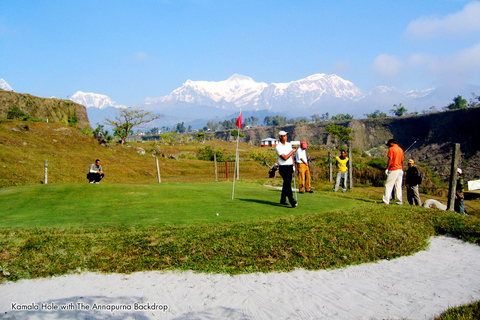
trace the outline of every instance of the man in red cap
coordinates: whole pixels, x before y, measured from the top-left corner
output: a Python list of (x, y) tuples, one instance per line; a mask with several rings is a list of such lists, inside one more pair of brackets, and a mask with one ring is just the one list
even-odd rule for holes
[(304, 193), (305, 191), (309, 193), (314, 193), (311, 189), (311, 180), (310, 169), (306, 152), (307, 146), (307, 142), (301, 142), (300, 147), (296, 153), (296, 159), (297, 167), (299, 174), (299, 193)]

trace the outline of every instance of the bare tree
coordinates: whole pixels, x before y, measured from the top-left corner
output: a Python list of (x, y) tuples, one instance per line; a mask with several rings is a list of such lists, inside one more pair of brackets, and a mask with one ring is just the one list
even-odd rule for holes
[(152, 121), (163, 117), (163, 115), (155, 114), (142, 110), (138, 108), (134, 109), (132, 107), (128, 107), (120, 110), (113, 120), (109, 119), (105, 119), (106, 124), (114, 126), (115, 135), (121, 139), (121, 144), (123, 145), (129, 135), (133, 134), (132, 128)]

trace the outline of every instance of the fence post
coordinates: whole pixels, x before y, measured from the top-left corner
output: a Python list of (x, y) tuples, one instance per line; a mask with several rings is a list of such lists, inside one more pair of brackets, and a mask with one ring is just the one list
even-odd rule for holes
[(352, 166), (353, 168), (352, 161), (352, 149), (350, 145), (348, 148), (349, 167), (349, 185), (350, 189), (353, 189), (353, 173)]
[(447, 210), (452, 211), (454, 210), (454, 206), (456, 190), (457, 176), (457, 172), (458, 164), (460, 156), (460, 145), (459, 143), (455, 143), (453, 150), (450, 176), (450, 180), (448, 197)]
[(47, 184), (48, 182), (48, 162), (46, 159), (44, 162), (44, 184)]
[(214, 159), (215, 175), (215, 181), (218, 182), (218, 178), (217, 163), (216, 154), (214, 154)]
[(226, 176), (227, 182), (229, 178), (228, 161), (225, 161), (225, 166)]
[(158, 183), (161, 183), (161, 179), (159, 167), (158, 158), (156, 157), (155, 156), (156, 162), (157, 173)]
[(329, 168), (329, 181), (331, 184), (332, 180), (332, 176), (333, 174), (332, 167), (332, 162), (331, 153), (329, 150), (328, 154)]

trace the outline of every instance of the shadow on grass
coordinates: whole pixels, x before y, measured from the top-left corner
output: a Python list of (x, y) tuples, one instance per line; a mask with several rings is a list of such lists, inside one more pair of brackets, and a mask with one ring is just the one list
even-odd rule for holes
[(284, 205), (283, 205), (278, 202), (263, 200), (257, 199), (236, 199), (242, 201), (243, 201), (256, 203), (268, 205), (282, 207), (288, 207)]

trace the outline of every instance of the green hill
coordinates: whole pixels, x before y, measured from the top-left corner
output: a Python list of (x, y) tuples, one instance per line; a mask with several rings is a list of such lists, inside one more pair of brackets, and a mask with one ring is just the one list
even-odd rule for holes
[(24, 94), (0, 89), (0, 119), (25, 119), (36, 120), (44, 122), (63, 123), (80, 128), (90, 127), (90, 125), (85, 106), (73, 102), (69, 100), (58, 99), (54, 98), (44, 98), (33, 96), (29, 94)]
[[(86, 174), (90, 165), (97, 158), (102, 160), (102, 165), (106, 176), (103, 183), (132, 183), (145, 184), (158, 182), (155, 158), (151, 155), (157, 150), (174, 149), (182, 155), (179, 160), (158, 157), (162, 182), (206, 182), (215, 180), (214, 163), (210, 161), (204, 161), (188, 158), (194, 158), (200, 148), (210, 145), (215, 148), (225, 149), (227, 154), (234, 155), (235, 144), (224, 141), (209, 141), (204, 144), (195, 141), (185, 144), (179, 149), (173, 146), (153, 142), (143, 143), (131, 143), (132, 146), (120, 146), (113, 142), (109, 148), (103, 147), (94, 139), (73, 128), (60, 123), (52, 123), (6, 120), (0, 120), (0, 187), (37, 184), (44, 183), (44, 169), (45, 159), (48, 163), (48, 183), (87, 183)], [(268, 169), (254, 161), (242, 161), (241, 178), (267, 178)], [(242, 155), (254, 147), (241, 143)], [(145, 149), (145, 156), (138, 153), (138, 147)], [(28, 126), (28, 130), (23, 129), (24, 125)]]

